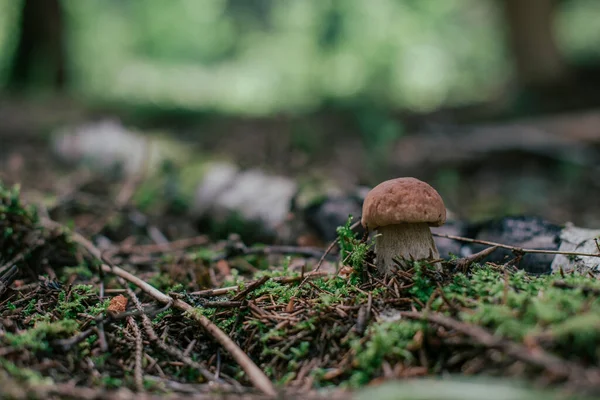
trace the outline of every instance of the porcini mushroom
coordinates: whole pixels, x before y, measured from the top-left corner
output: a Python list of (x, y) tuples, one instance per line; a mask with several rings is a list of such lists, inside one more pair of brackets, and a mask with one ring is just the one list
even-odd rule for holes
[(438, 192), (428, 184), (415, 178), (406, 177), (394, 179), (383, 182), (371, 190), (367, 195), (363, 203), (361, 223), (367, 230), (378, 230), (375, 240), (375, 250), (378, 270), (386, 275), (394, 264), (393, 258), (399, 259), (401, 263), (405, 260), (413, 260), (438, 259), (439, 255), (429, 227), (443, 225), (446, 220), (446, 209), (443, 201)]

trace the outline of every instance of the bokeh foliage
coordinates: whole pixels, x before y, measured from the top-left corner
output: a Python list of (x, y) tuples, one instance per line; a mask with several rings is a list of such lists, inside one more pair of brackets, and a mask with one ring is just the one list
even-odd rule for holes
[[(267, 114), (280, 111), (304, 111), (318, 107), (327, 101), (344, 102), (358, 98), (387, 106), (429, 110), (445, 105), (463, 104), (492, 98), (511, 80), (510, 58), (504, 39), (505, 26), (497, 2), (489, 0), (333, 0), (315, 1), (293, 0), (143, 0), (113, 1), (91, 0), (62, 0), (67, 15), (67, 32), (73, 89), (93, 99), (196, 109), (205, 108), (244, 114)], [(557, 16), (557, 36), (562, 49), (570, 59), (586, 60), (600, 56), (595, 44), (600, 38), (600, 28), (594, 23), (600, 15), (600, 6), (592, 0), (571, 0), (561, 2)], [(19, 0), (0, 0), (0, 85), (12, 53), (18, 29)]]

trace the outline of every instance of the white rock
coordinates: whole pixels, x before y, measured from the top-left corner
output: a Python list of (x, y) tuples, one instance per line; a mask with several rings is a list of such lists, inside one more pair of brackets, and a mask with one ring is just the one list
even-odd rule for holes
[(215, 206), (225, 208), (230, 211), (236, 211), (246, 220), (260, 221), (273, 230), (285, 220), (290, 208), (290, 202), (297, 189), (297, 184), (292, 180), (284, 177), (269, 175), (257, 169), (246, 171), (238, 174), (234, 181), (215, 199)]
[(193, 204), (191, 210), (193, 215), (200, 216), (208, 211), (215, 204), (216, 198), (224, 192), (228, 186), (231, 186), (235, 179), (239, 169), (236, 165), (225, 162), (215, 162), (207, 166), (201, 180), (196, 189)]
[(101, 121), (89, 123), (72, 128), (64, 128), (56, 132), (52, 140), (52, 150), (62, 160), (72, 163), (83, 163), (95, 170), (102, 172), (110, 171), (120, 167), (125, 175), (140, 174), (145, 167), (150, 172), (155, 171), (165, 159), (172, 158), (179, 160), (186, 158), (187, 150), (183, 144), (149, 135), (143, 135), (125, 128), (118, 120), (109, 119)]
[[(592, 254), (596, 254), (600, 253), (597, 245), (594, 239), (600, 238), (600, 230), (595, 230), (576, 227), (571, 224), (568, 224), (561, 232), (560, 236), (561, 240), (560, 251), (588, 253)], [(589, 271), (596, 272), (600, 272), (600, 257), (556, 255), (551, 266), (553, 272), (559, 272), (561, 268), (565, 272), (575, 271), (581, 273), (585, 273)]]

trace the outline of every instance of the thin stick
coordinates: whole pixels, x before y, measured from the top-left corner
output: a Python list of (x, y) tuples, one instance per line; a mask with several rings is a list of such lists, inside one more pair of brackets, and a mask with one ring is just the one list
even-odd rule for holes
[(263, 276), (262, 278), (249, 284), (246, 288), (235, 295), (231, 300), (234, 301), (239, 301), (245, 298), (248, 294), (261, 286), (267, 282), (267, 281), (271, 278), (267, 276)]
[[(171, 303), (177, 308), (186, 312), (191, 318), (195, 320), (226, 349), (246, 373), (249, 379), (257, 389), (269, 396), (276, 396), (276, 391), (272, 383), (264, 373), (249, 357), (239, 346), (211, 321), (203, 315), (195, 311), (194, 307), (179, 299), (175, 300), (141, 279), (117, 266), (110, 266), (104, 263), (100, 266), (105, 272), (112, 273), (132, 283), (137, 286), (156, 300), (165, 304)], [(84, 237), (76, 232), (71, 232), (73, 240), (78, 243), (99, 260), (103, 260), (101, 251), (88, 240)], [(42, 222), (46, 227), (60, 227), (65, 230), (69, 228), (48, 219), (43, 219)]]
[[(192, 359), (188, 356), (184, 355), (182, 351), (175, 347), (169, 345), (160, 339), (153, 329), (152, 322), (148, 316), (143, 311), (142, 305), (134, 291), (131, 288), (127, 287), (127, 291), (137, 310), (141, 313), (142, 323), (145, 329), (147, 335), (152, 342), (167, 353), (181, 360), (185, 364), (189, 365), (189, 366), (198, 370), (202, 376), (203, 376), (208, 380), (214, 380), (216, 379), (214, 375), (200, 364)], [(118, 280), (125, 286), (127, 286), (125, 279), (119, 277)]]
[(558, 377), (574, 380), (586, 380), (589, 382), (596, 382), (600, 377), (600, 370), (596, 368), (590, 369), (586, 369), (575, 363), (560, 358), (546, 352), (541, 349), (532, 350), (521, 344), (507, 340), (503, 337), (492, 334), (482, 327), (466, 323), (446, 316), (439, 313), (429, 312), (424, 313), (412, 311), (401, 311), (400, 315), (407, 318), (418, 320), (424, 320), (457, 331), (470, 337), (485, 347), (497, 349), (516, 359), (531, 365), (539, 367), (552, 373)]
[[(239, 290), (239, 286), (235, 285), (221, 288), (212, 289), (208, 289), (189, 293), (189, 295), (200, 297), (209, 297), (220, 296), (225, 295), (233, 291)], [(314, 279), (326, 277), (330, 276), (330, 274), (323, 272), (311, 272), (303, 276), (289, 277), (279, 277), (271, 278), (273, 282), (283, 283), (283, 284), (296, 282), (305, 279)], [(247, 285), (251, 285), (259, 280), (255, 280), (247, 283)]]
[[(325, 251), (319, 260), (315, 269), (310, 273), (314, 273), (318, 272), (324, 261), (326, 257), (329, 253), (335, 246), (337, 244), (337, 240), (335, 240), (331, 242), (331, 243)], [(310, 274), (308, 274), (302, 281), (297, 288), (298, 290), (306, 283), (310, 276)]]
[(473, 239), (469, 238), (452, 235), (436, 233), (432, 233), (433, 237), (434, 236), (471, 243), (493, 246), (510, 250), (517, 252), (525, 253), (540, 254), (553, 254), (566, 255), (588, 257), (600, 257), (600, 253), (597, 254), (591, 253), (574, 252), (554, 250), (528, 249), (507, 245), (489, 241)]
[(133, 331), (135, 339), (136, 350), (135, 353), (135, 357), (134, 378), (137, 392), (144, 392), (143, 378), (142, 365), (143, 347), (142, 338), (141, 332), (134, 318), (130, 316), (127, 320)]
[(477, 262), (486, 257), (495, 251), (499, 246), (492, 246), (494, 247), (489, 247), (479, 252), (463, 258), (456, 260), (455, 262), (458, 269), (466, 272), (473, 263)]

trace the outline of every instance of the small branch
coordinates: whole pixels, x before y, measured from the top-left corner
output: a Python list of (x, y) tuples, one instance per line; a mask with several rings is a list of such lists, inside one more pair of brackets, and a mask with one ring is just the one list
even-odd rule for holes
[(473, 263), (477, 262), (491, 254), (498, 248), (498, 246), (494, 246), (485, 249), (477, 253), (471, 255), (451, 262), (456, 264), (456, 268), (464, 272), (468, 270), (468, 269)]
[(510, 250), (516, 252), (520, 253), (543, 254), (554, 254), (570, 256), (591, 257), (600, 257), (600, 253), (597, 254), (591, 253), (574, 252), (554, 250), (530, 249), (522, 248), (498, 243), (489, 241), (473, 239), (469, 238), (452, 235), (436, 233), (432, 233), (433, 236), (445, 238), (453, 240), (466, 242), (471, 243), (493, 246)]
[(143, 347), (142, 338), (141, 332), (134, 318), (130, 316), (127, 320), (132, 329), (134, 334), (136, 347), (135, 356), (135, 361), (134, 378), (137, 392), (144, 392), (143, 380), (142, 367)]
[(566, 289), (579, 289), (581, 290), (583, 294), (587, 295), (592, 294), (596, 296), (600, 296), (600, 289), (587, 286), (578, 286), (571, 284), (568, 283), (564, 281), (556, 281), (552, 283), (552, 286), (559, 288)]
[[(337, 240), (333, 240), (330, 244), (321, 257), (318, 262), (314, 270), (310, 272), (314, 273), (318, 272), (324, 261), (326, 257), (332, 250), (336, 245), (337, 244)], [(298, 288), (299, 289), (306, 283), (309, 278), (309, 276), (312, 274), (308, 274), (302, 281), (299, 285)]]
[(188, 311), (188, 315), (201, 324), (205, 330), (217, 340), (231, 355), (238, 363), (242, 369), (246, 372), (248, 378), (254, 385), (258, 389), (269, 396), (276, 396), (276, 392), (272, 383), (264, 373), (248, 356), (248, 355), (219, 328), (207, 318), (201, 314), (189, 304), (178, 299), (174, 301), (174, 306), (183, 311)]
[[(142, 306), (137, 296), (132, 289), (127, 288), (128, 293), (137, 310), (141, 313), (142, 323), (147, 335), (151, 341), (168, 354), (177, 358), (187, 365), (198, 370), (202, 376), (208, 380), (215, 380), (215, 376), (200, 364), (189, 357), (184, 355), (182, 351), (174, 347), (168, 345), (165, 341), (161, 340), (153, 329), (152, 322), (148, 316), (144, 314)], [(122, 284), (126, 285), (125, 279), (119, 278)]]
[(521, 344), (507, 340), (503, 337), (491, 334), (484, 328), (457, 320), (438, 313), (429, 312), (425, 313), (410, 311), (401, 311), (400, 315), (407, 318), (426, 321), (442, 326), (448, 329), (452, 329), (470, 337), (485, 347), (499, 350), (515, 359), (543, 369), (553, 374), (554, 376), (575, 381), (586, 381), (590, 383), (596, 384), (600, 378), (600, 370), (596, 368), (591, 369), (587, 369), (575, 363), (560, 358), (548, 353), (541, 349), (532, 350)]
[(66, 339), (62, 339), (53, 341), (52, 344), (55, 347), (61, 347), (64, 352), (68, 352), (76, 345), (80, 343), (84, 340), (90, 336), (95, 332), (97, 332), (97, 328), (93, 327), (86, 330), (70, 338)]
[(232, 299), (232, 301), (239, 301), (245, 298), (248, 294), (261, 286), (267, 282), (267, 281), (271, 278), (267, 276), (263, 276), (263, 277), (256, 281), (254, 281), (250, 284), (243, 290), (236, 294)]
[(10, 269), (1, 275), (0, 276), (0, 295), (2, 295), (8, 288), (12, 283), (17, 276), (19, 272), (18, 266), (14, 265), (13, 265)]
[[(187, 311), (189, 316), (194, 319), (227, 350), (245, 372), (252, 383), (257, 388), (267, 395), (271, 396), (275, 396), (276, 392), (272, 383), (260, 368), (227, 335), (211, 321), (203, 315), (195, 311), (194, 307), (179, 299), (175, 300), (160, 291), (141, 279), (117, 266), (113, 266), (106, 264), (102, 264), (101, 268), (106, 272), (114, 274), (132, 283), (159, 302), (166, 304), (171, 303), (177, 308), (183, 311)], [(100, 250), (84, 237), (76, 232), (71, 232), (73, 240), (82, 246), (96, 258), (100, 260), (104, 261)], [(43, 226), (52, 227), (60, 227), (66, 230), (67, 228), (49, 219), (42, 219)]]
[[(189, 294), (198, 297), (210, 297), (226, 295), (231, 292), (240, 290), (238, 285), (220, 288), (203, 290), (189, 293)], [(273, 281), (284, 284), (296, 282), (305, 279), (314, 279), (326, 277), (330, 276), (330, 274), (323, 272), (311, 272), (302, 276), (290, 277), (279, 277), (271, 278)], [(257, 282), (259, 280), (249, 281), (248, 285), (251, 285)]]

